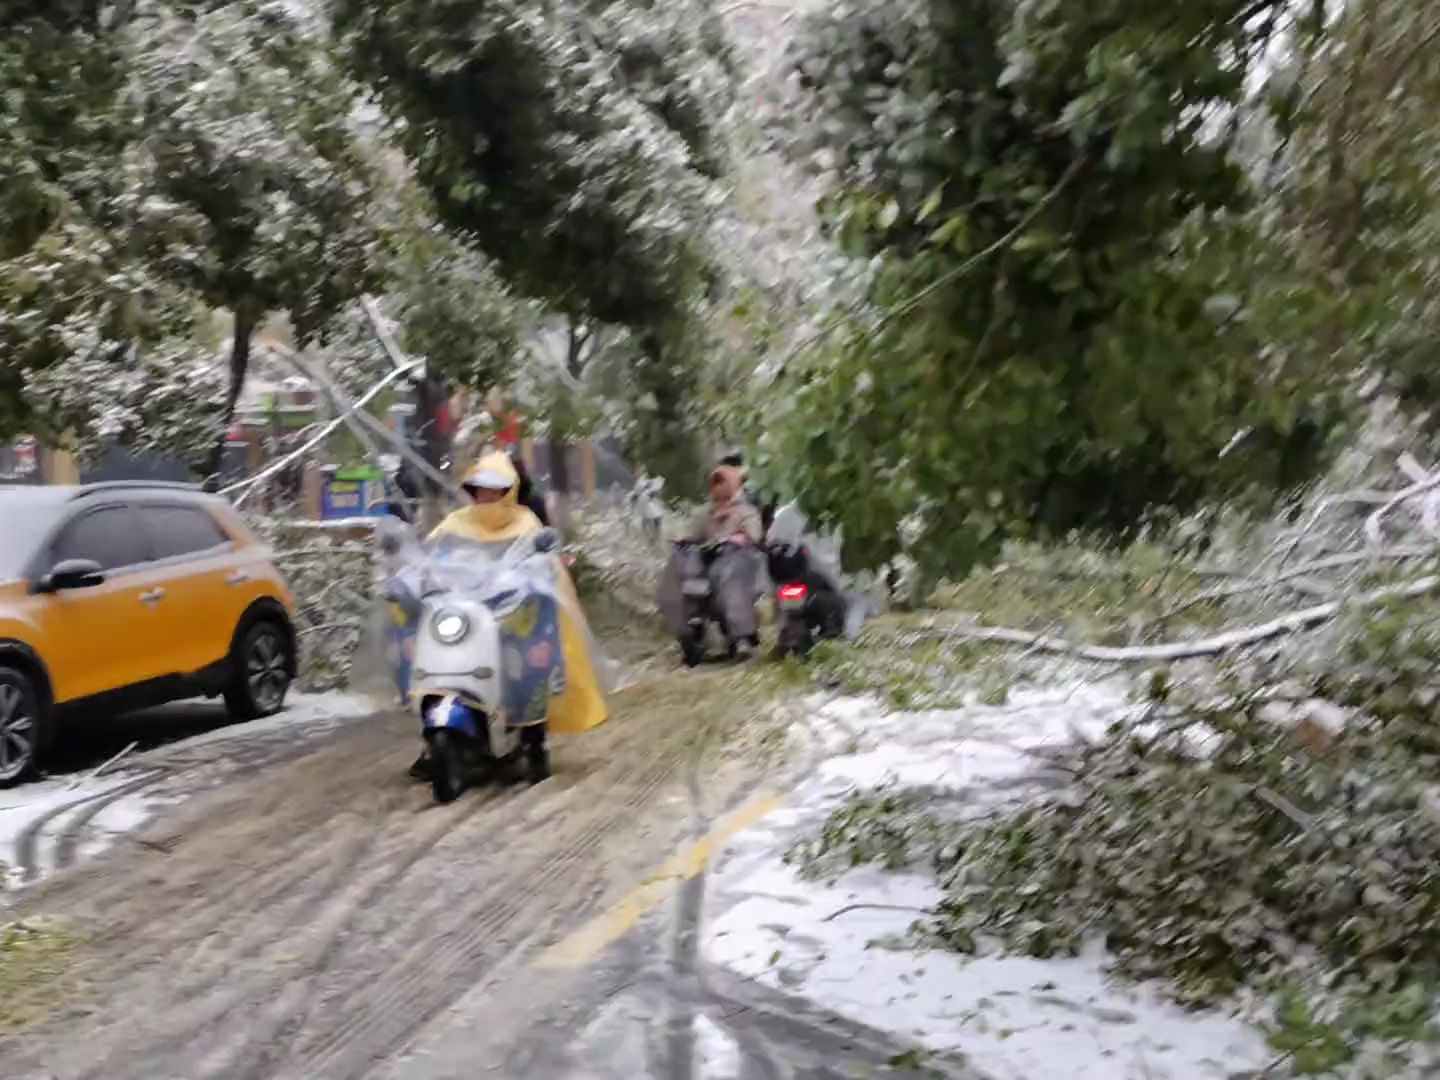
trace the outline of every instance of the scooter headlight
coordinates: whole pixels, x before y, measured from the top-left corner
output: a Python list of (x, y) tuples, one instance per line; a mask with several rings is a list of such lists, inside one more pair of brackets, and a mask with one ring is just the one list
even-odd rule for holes
[(441, 611), (435, 617), (433, 625), (433, 631), (437, 639), (442, 643), (448, 645), (455, 645), (464, 639), (470, 630), (470, 622), (464, 614), (452, 611)]

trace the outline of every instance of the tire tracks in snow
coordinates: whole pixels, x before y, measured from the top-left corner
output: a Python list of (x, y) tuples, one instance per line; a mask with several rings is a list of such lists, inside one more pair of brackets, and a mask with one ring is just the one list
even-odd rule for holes
[[(72, 864), (84, 828), (102, 811), (120, 800), (159, 783), (163, 776), (160, 771), (125, 782), (117, 781), (114, 786), (84, 795), (55, 807), (39, 816), (22, 830), (15, 843), (14, 858), (21, 885), (39, 880), (43, 866), (42, 852), (49, 848), (54, 850), (54, 869), (62, 869)], [(48, 828), (57, 822), (63, 827), (52, 840)]]
[[(523, 864), (492, 888), (482, 891), (439, 924), (431, 924), (431, 934), (446, 947), (441, 951), (421, 944), (390, 976), (383, 985), (345, 1003), (351, 1012), (347, 1022), (331, 1030), (327, 1038), (299, 1055), (297, 1076), (359, 1076), (367, 1065), (402, 1047), (431, 1015), (473, 988), (479, 974), (525, 941), (510, 943), (505, 936), (540, 899), (563, 895), (563, 885), (586, 867), (585, 856), (597, 854), (605, 837), (626, 823), (674, 773), (681, 759), (673, 754), (646, 771), (621, 804), (576, 832), (559, 850)], [(551, 909), (549, 923), (565, 911)]]
[[(557, 749), (557, 777), (533, 789), (471, 792), (451, 807), (433, 807), (427, 789), (401, 778), (414, 746), (414, 726), (406, 716), (374, 717), (311, 743), (298, 753), (252, 765), (93, 864), (57, 875), (27, 894), (27, 906), (75, 918), (91, 945), (82, 973), (93, 990), (83, 1016), (57, 1017), (54, 1025), (0, 1046), (8, 1075), (117, 1080), (129, 1077), (359, 1077), (399, 1051), (436, 1015), (476, 987), (498, 978), (589, 910), (634, 852), (642, 824), (666, 813), (657, 801), (687, 756), (679, 694), (673, 702), (621, 720), (579, 744), (591, 764), (570, 768), (568, 746)], [(78, 852), (85, 827), (72, 829), (71, 854)], [(124, 797), (117, 789), (81, 803)], [(88, 821), (104, 811), (87, 805)]]

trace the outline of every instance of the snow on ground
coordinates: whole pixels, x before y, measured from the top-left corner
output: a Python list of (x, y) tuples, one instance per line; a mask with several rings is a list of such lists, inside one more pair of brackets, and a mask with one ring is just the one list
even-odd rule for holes
[[(377, 712), (377, 702), (363, 695), (336, 692), (294, 696), (286, 710), (265, 720), (224, 726), (140, 752), (69, 775), (60, 775), (0, 792), (0, 890), (34, 883), (61, 866), (92, 858), (150, 821), (162, 809), (176, 804), (215, 781), (204, 766), (212, 765), (224, 771), (227, 744), (255, 744), (313, 738), (332, 730), (341, 722)], [(222, 708), (216, 705), (183, 703), (157, 710), (153, 715), (189, 716)], [(177, 756), (188, 760), (177, 766)]]
[(733, 1037), (703, 1013), (697, 1012), (692, 1019), (694, 1040), (695, 1080), (729, 1080), (743, 1075), (743, 1063), (740, 1047)]
[(1118, 985), (1105, 978), (1103, 952), (1053, 961), (997, 954), (970, 959), (948, 951), (916, 949), (906, 936), (911, 925), (940, 900), (940, 890), (928, 876), (863, 867), (830, 884), (805, 880), (781, 860), (785, 852), (852, 794), (887, 788), (921, 789), (952, 813), (980, 813), (1062, 784), (1062, 778), (1046, 772), (1043, 750), (1097, 736), (1132, 710), (1119, 684), (1078, 683), (1016, 693), (1008, 704), (916, 713), (887, 713), (870, 701), (851, 698), (820, 704), (806, 731), (825, 757), (779, 810), (734, 839), (714, 871), (704, 949), (707, 959), (748, 978), (935, 1051), (961, 1055), (994, 1080), (1161, 1078), (1222, 1078), (1266, 1065), (1272, 1057), (1260, 1032), (1236, 1015), (1181, 1010), (1151, 988)]

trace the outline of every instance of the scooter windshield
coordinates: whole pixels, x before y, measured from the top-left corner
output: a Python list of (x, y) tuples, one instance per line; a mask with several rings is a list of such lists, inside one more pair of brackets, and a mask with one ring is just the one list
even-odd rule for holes
[[(510, 710), (515, 716), (528, 715), (533, 697), (543, 705), (546, 695), (536, 698), (540, 685), (563, 685), (563, 675), (550, 674), (561, 662), (555, 618), (559, 603), (553, 552), (542, 550), (531, 536), (503, 542), (480, 542), (446, 535), (421, 541), (407, 531), (389, 527), (377, 548), (380, 561), (379, 573), (386, 610), (381, 648), (402, 699), (408, 695), (416, 635), (426, 610), (442, 608), (448, 595), (484, 602), (501, 622), (501, 632), (507, 644), (517, 646), (525, 663), (507, 664), (505, 691)], [(541, 647), (548, 640), (554, 657), (542, 664)]]
[(482, 542), (452, 537), (439, 537), (426, 542), (424, 548), (426, 555), (423, 571), (424, 593), (426, 597), (448, 592), (463, 592), (493, 604), (501, 603), (508, 597), (517, 597), (527, 592), (554, 592), (552, 560), (538, 552), (530, 537), (500, 542)]

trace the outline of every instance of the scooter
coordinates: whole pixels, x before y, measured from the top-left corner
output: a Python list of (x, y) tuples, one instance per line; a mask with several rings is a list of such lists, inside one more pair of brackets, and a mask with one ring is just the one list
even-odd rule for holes
[(808, 549), (804, 544), (772, 543), (767, 549), (767, 566), (770, 577), (775, 586), (778, 629), (775, 657), (779, 660), (791, 655), (802, 659), (810, 653), (817, 638), (838, 639), (845, 633), (846, 607), (844, 599), (814, 566)]
[(437, 803), (452, 803), (470, 784), (491, 780), (508, 783), (520, 779), (522, 757), (532, 783), (549, 776), (545, 718), (550, 698), (563, 692), (565, 676), (551, 558), (559, 543), (559, 534), (549, 529), (513, 542), (497, 556), (492, 545), (454, 545), (449, 551), (423, 549), (420, 563), (389, 579), (387, 599), (420, 601), (408, 671), (408, 699), (419, 710), (423, 736), (429, 747), (431, 789)]
[[(695, 667), (704, 661), (709, 627), (713, 623), (719, 627), (726, 640), (729, 657), (742, 660), (753, 651), (757, 630), (754, 607), (758, 574), (758, 561), (755, 550), (729, 541), (719, 541), (703, 544), (690, 541), (675, 541), (671, 565), (672, 576), (678, 578), (679, 613), (678, 625), (672, 626), (680, 645), (685, 666)], [(668, 606), (662, 598), (661, 606), (664, 611)]]

